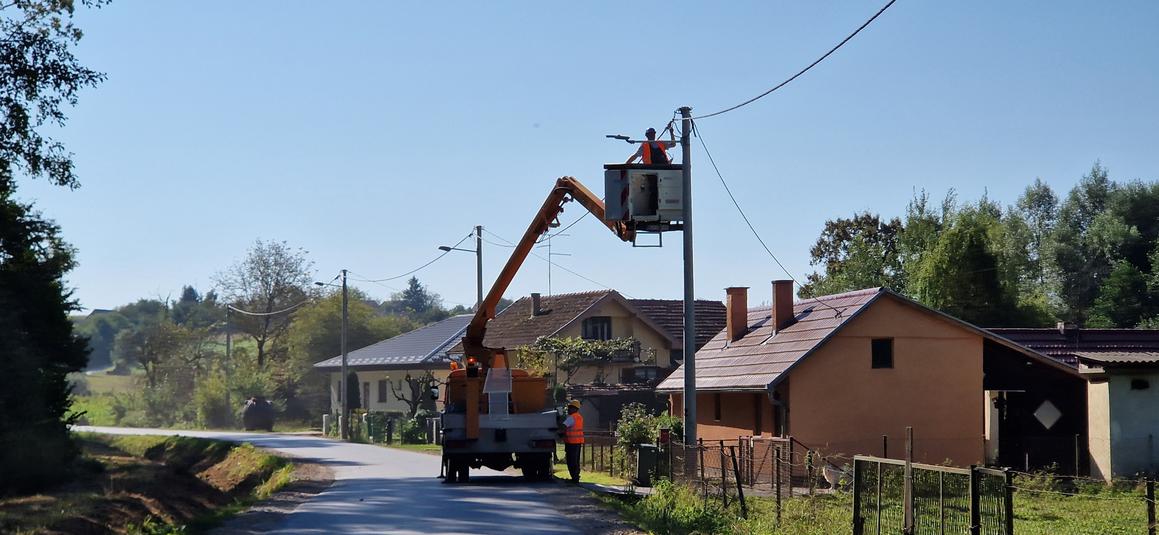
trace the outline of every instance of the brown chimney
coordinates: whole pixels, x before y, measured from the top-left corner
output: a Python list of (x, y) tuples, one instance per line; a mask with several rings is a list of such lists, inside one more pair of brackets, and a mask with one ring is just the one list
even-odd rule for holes
[(541, 306), (541, 293), (531, 293), (531, 316), (534, 317), (540, 315), (542, 311)]
[(748, 329), (747, 318), (747, 287), (730, 287), (726, 289), (726, 333), (729, 341), (736, 341), (745, 335)]
[(795, 323), (795, 317), (793, 305), (793, 280), (773, 280), (773, 310), (772, 315), (775, 333)]

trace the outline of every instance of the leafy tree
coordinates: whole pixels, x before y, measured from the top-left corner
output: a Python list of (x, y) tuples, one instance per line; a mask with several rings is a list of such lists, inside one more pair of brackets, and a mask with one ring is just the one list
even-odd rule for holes
[[(313, 265), (306, 257), (303, 249), (293, 249), (285, 242), (258, 240), (252, 246), (244, 259), (218, 274), (215, 278), (227, 303), (251, 312), (267, 314), (289, 309), (303, 302), (309, 295)], [(256, 316), (234, 314), (234, 323), (238, 329), (252, 338), (256, 344), (258, 368), (264, 368), (271, 352), (277, 353), (279, 343), (291, 324), (291, 313)]]
[(349, 398), (348, 406), (351, 410), (363, 407), (361, 396), (360, 382), (356, 372), (350, 370), (347, 375), (347, 391)]
[(0, 389), (0, 486), (0, 492), (29, 489), (57, 481), (64, 476), (77, 451), (68, 434), (67, 425), (76, 420), (67, 414), (71, 401), (67, 374), (83, 369), (87, 361), (87, 341), (75, 334), (68, 313), (77, 308), (63, 282), (63, 277), (74, 265), (73, 250), (60, 239), (58, 226), (40, 217), (31, 206), (13, 200), (12, 175), (5, 161), (0, 160), (0, 375), (5, 379), (5, 387)]
[[(326, 376), (313, 370), (313, 364), (341, 354), (341, 292), (332, 292), (321, 299), (304, 306), (296, 313), (286, 336), (290, 367), (281, 376), (285, 385), (279, 389), (288, 394), (286, 401), (287, 416), (304, 418), (329, 410), (329, 389)], [(381, 316), (361, 291), (352, 288), (349, 292), (347, 340), (348, 350), (352, 351), (401, 334), (417, 327), (415, 322), (404, 316)]]
[(811, 250), (811, 265), (824, 265), (825, 274), (811, 273), (800, 294), (806, 297), (835, 293), (874, 286), (882, 286), (900, 290), (904, 276), (898, 252), (898, 239), (902, 229), (902, 222), (896, 218), (884, 223), (877, 214), (861, 213), (850, 219), (841, 218), (827, 221), (824, 230)]
[[(71, 401), (67, 374), (84, 368), (87, 358), (86, 340), (76, 335), (67, 314), (77, 308), (62, 280), (74, 265), (73, 251), (59, 236), (59, 228), (36, 212), (31, 205), (15, 201), (15, 171), (31, 177), (47, 177), (50, 182), (72, 188), (79, 186), (70, 155), (62, 144), (43, 134), (43, 128), (61, 128), (67, 120), (62, 107), (76, 104), (78, 91), (103, 81), (104, 75), (80, 65), (70, 49), (83, 36), (72, 20), (74, 1), (26, 0), (0, 3), (0, 167), (0, 374), (7, 383), (0, 396), (0, 492), (30, 489), (62, 479), (77, 451), (68, 434), (67, 425), (76, 419), (67, 414)], [(84, 6), (102, 5), (102, 0), (81, 1)]]
[(1117, 186), (1109, 179), (1106, 169), (1096, 162), (1090, 171), (1070, 193), (1060, 208), (1056, 226), (1052, 233), (1047, 262), (1057, 282), (1056, 292), (1063, 304), (1064, 319), (1083, 323), (1097, 294), (1100, 281), (1110, 273), (1113, 264), (1106, 255), (1107, 235), (1115, 227), (1106, 221), (1099, 226), (1097, 234), (1102, 236), (1101, 240), (1095, 239), (1091, 232), (1097, 219), (1106, 209), (1108, 200)]
[[(640, 343), (635, 338), (617, 338), (609, 340), (589, 340), (577, 337), (540, 337), (529, 347), (522, 348), (517, 353), (518, 357), (529, 363), (538, 362), (541, 368), (563, 373), (563, 384), (570, 384), (573, 377), (583, 366), (596, 366), (600, 369), (597, 374), (597, 382), (602, 382), (604, 365), (617, 358), (635, 356), (643, 360), (654, 360), (654, 351), (649, 355), (640, 355)], [(554, 372), (548, 371), (549, 375)]]
[(1013, 216), (1024, 225), (1027, 238), (1028, 275), (1040, 284), (1046, 280), (1042, 264), (1043, 255), (1058, 218), (1058, 197), (1049, 186), (1038, 177), (1034, 183), (1026, 188), (1017, 201)]
[(217, 293), (211, 290), (203, 296), (193, 286), (184, 286), (179, 300), (171, 306), (172, 319), (175, 324), (193, 327), (211, 327), (225, 319), (225, 309), (217, 304)]
[(76, 328), (77, 332), (88, 339), (88, 348), (90, 352), (88, 369), (102, 369), (112, 364), (112, 352), (117, 334), (122, 330), (131, 326), (130, 322), (121, 313), (114, 311), (102, 311), (92, 313), (76, 322)]
[(1124, 259), (1117, 263), (1105, 282), (1101, 286), (1099, 295), (1094, 302), (1091, 310), (1090, 327), (1108, 327), (1131, 328), (1141, 323), (1151, 308), (1145, 276), (1137, 267)]

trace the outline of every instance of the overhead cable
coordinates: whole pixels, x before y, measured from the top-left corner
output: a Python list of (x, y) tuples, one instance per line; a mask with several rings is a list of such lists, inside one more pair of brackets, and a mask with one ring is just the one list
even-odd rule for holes
[[(586, 281), (606, 289), (613, 290), (630, 299), (635, 298), (622, 291), (616, 290), (612, 287), (587, 277), (581, 274), (532, 251), (529, 254), (550, 264)], [(509, 244), (508, 247), (515, 247), (514, 243), (497, 234), (493, 231), (488, 229), (487, 231), (496, 238)], [(501, 243), (496, 245), (504, 246)]]
[(896, 0), (891, 0), (886, 4), (853, 32), (823, 55), (795, 74), (775, 86), (760, 94), (750, 99), (728, 108), (715, 112), (695, 117), (692, 119), (700, 119), (712, 117), (732, 111), (747, 105), (760, 99), (788, 84), (824, 60), (839, 49), (870, 24), (887, 9), (894, 4)]
[[(800, 288), (805, 288), (774, 254), (755, 228), (739, 204), (732, 192), (715, 162), (703, 139), (697, 124), (693, 121), (692, 126), (692, 132), (699, 141), (703, 149), (727, 194), (742, 218), (754, 236), (768, 254), (787, 276)], [(836, 308), (817, 299), (816, 302), (835, 311), (839, 317), (842, 312)]]
[(228, 304), (226, 305), (228, 309), (245, 315), (261, 317), (264, 316), (273, 316), (289, 312), (309, 302), (307, 299), (298, 303), (278, 311), (268, 312), (263, 313), (247, 311)]
[[(409, 276), (431, 265), (441, 259), (448, 254), (451, 250), (446, 250), (431, 260), (420, 266), (400, 275), (375, 279), (369, 279), (362, 281), (365, 282), (378, 283), (398, 279)], [(473, 231), (465, 236), (451, 247), (452, 248), (457, 247), (469, 238), (473, 236), (474, 232)]]

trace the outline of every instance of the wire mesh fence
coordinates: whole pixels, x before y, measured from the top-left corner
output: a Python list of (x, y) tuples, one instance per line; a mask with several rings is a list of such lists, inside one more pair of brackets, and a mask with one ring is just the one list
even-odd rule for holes
[(1078, 476), (1060, 476), (1047, 471), (1033, 472), (1012, 472), (1012, 498), (1015, 512), (1014, 531), (1020, 535), (1074, 535), (1091, 533), (1108, 534), (1142, 534), (1155, 535), (1159, 525), (1156, 521), (1155, 483), (1152, 479), (1118, 478), (1109, 481)]

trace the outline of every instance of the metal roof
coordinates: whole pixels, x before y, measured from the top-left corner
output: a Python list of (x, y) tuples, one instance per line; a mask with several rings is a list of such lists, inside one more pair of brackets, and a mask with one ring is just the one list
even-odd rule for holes
[[(350, 352), (347, 357), (348, 367), (360, 369), (404, 369), (442, 366), (450, 362), (448, 350), (459, 341), (472, 317), (469, 313), (451, 317)], [(315, 369), (336, 370), (341, 368), (341, 355), (314, 364)]]
[(1063, 328), (993, 328), (989, 330), (1002, 337), (1046, 355), (1071, 367), (1078, 367), (1079, 353), (1092, 354), (1159, 352), (1159, 329), (1095, 329), (1067, 327)]
[(1074, 354), (1082, 361), (1087, 361), (1103, 365), (1159, 364), (1159, 352), (1150, 351), (1138, 352), (1108, 351), (1079, 351)]

